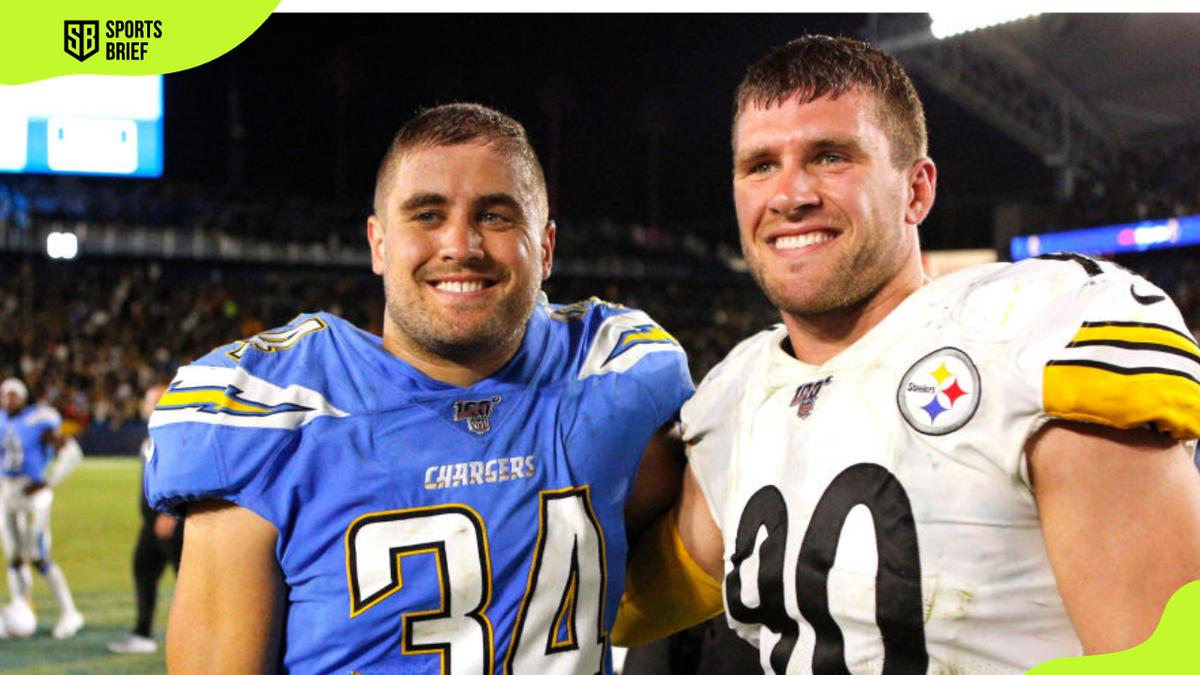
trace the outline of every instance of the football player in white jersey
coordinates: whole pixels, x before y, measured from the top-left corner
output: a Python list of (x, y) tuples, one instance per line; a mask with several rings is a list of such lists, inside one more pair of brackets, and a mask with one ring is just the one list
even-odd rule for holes
[(974, 268), (933, 281), (923, 276), (917, 230), (934, 202), (937, 173), (927, 154), (923, 110), (912, 84), (895, 59), (860, 41), (809, 35), (775, 49), (749, 69), (737, 93), (733, 135), (735, 205), (744, 254), (755, 279), (782, 314), (783, 324), (746, 340), (708, 375), (681, 415), (690, 461), (680, 502), (636, 551), (614, 641), (636, 643), (719, 610), (714, 591), (722, 591), (732, 627), (759, 647), (761, 668), (768, 673), (1017, 673), (1051, 658), (1126, 649), (1150, 636), (1171, 593), (1200, 575), (1200, 480), (1188, 456), (1200, 431), (1200, 351), (1171, 301), (1150, 283), (1110, 263), (1070, 254)]

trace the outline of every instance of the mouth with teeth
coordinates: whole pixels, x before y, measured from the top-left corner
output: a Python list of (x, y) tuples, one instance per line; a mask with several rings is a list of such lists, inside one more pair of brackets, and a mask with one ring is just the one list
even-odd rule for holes
[(775, 250), (798, 250), (808, 248), (831, 241), (838, 237), (840, 233), (828, 230), (819, 230), (799, 234), (779, 236), (768, 240), (768, 245)]
[(436, 280), (427, 283), (440, 292), (455, 294), (468, 294), (480, 292), (495, 285), (495, 281), (484, 279), (474, 279), (470, 280)]

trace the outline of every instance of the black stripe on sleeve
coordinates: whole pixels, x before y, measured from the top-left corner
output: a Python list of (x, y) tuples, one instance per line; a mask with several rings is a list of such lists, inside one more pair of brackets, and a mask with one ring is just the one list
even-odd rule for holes
[(1085, 270), (1089, 277), (1097, 276), (1104, 273), (1098, 262), (1093, 258), (1076, 253), (1070, 252), (1058, 252), (1036, 256), (1040, 259), (1053, 260), (1072, 261), (1077, 263)]
[(1120, 327), (1127, 327), (1157, 329), (1169, 332), (1184, 338), (1193, 344), (1197, 344), (1195, 337), (1171, 327), (1160, 324), (1139, 322), (1123, 321), (1104, 321), (1100, 322), (1084, 322), (1080, 324), (1081, 328)]
[(1200, 365), (1200, 356), (1175, 347), (1155, 343), (1135, 342), (1123, 340), (1103, 339), (1073, 341), (1067, 344), (1066, 348), (1094, 346), (1107, 346), (1125, 349), (1144, 351), (1153, 351), (1170, 354), (1188, 359)]
[(1158, 374), (1178, 377), (1200, 385), (1200, 381), (1194, 376), (1186, 372), (1165, 368), (1143, 367), (1129, 368), (1118, 366), (1105, 362), (1089, 360), (1052, 360), (1047, 362), (1045, 366), (1074, 366), (1091, 368), (1123, 375)]

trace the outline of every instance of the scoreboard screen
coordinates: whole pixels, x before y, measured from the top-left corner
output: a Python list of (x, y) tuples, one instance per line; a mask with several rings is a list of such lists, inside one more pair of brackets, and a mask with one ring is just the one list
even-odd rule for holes
[(162, 76), (118, 76), (72, 75), (27, 84), (0, 86), (0, 172), (53, 174), (57, 173), (139, 177), (157, 177), (163, 173)]

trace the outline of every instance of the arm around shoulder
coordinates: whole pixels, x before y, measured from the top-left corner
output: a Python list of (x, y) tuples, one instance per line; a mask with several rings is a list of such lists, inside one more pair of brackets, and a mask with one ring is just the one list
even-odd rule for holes
[(167, 665), (172, 674), (195, 675), (214, 673), (268, 673), (276, 671), (286, 591), (274, 551), (278, 535), (273, 525), (248, 509), (225, 502), (209, 501), (191, 505), (188, 510), (182, 557), (169, 620), (167, 640)]
[(721, 580), (723, 573), (721, 533), (713, 519), (698, 485), (690, 470), (685, 470), (682, 490), (677, 506), (656, 521), (640, 536), (631, 551), (625, 591), (612, 633), (613, 644), (635, 646), (656, 640), (711, 618), (722, 610)]
[(1086, 653), (1102, 653), (1130, 648), (1148, 638), (1156, 627), (1168, 599), (1181, 586), (1200, 577), (1200, 477), (1181, 443), (1144, 429), (1125, 430), (1080, 423), (1052, 422), (1034, 437), (1027, 448), (1031, 476), (1049, 556), (1061, 595)]

